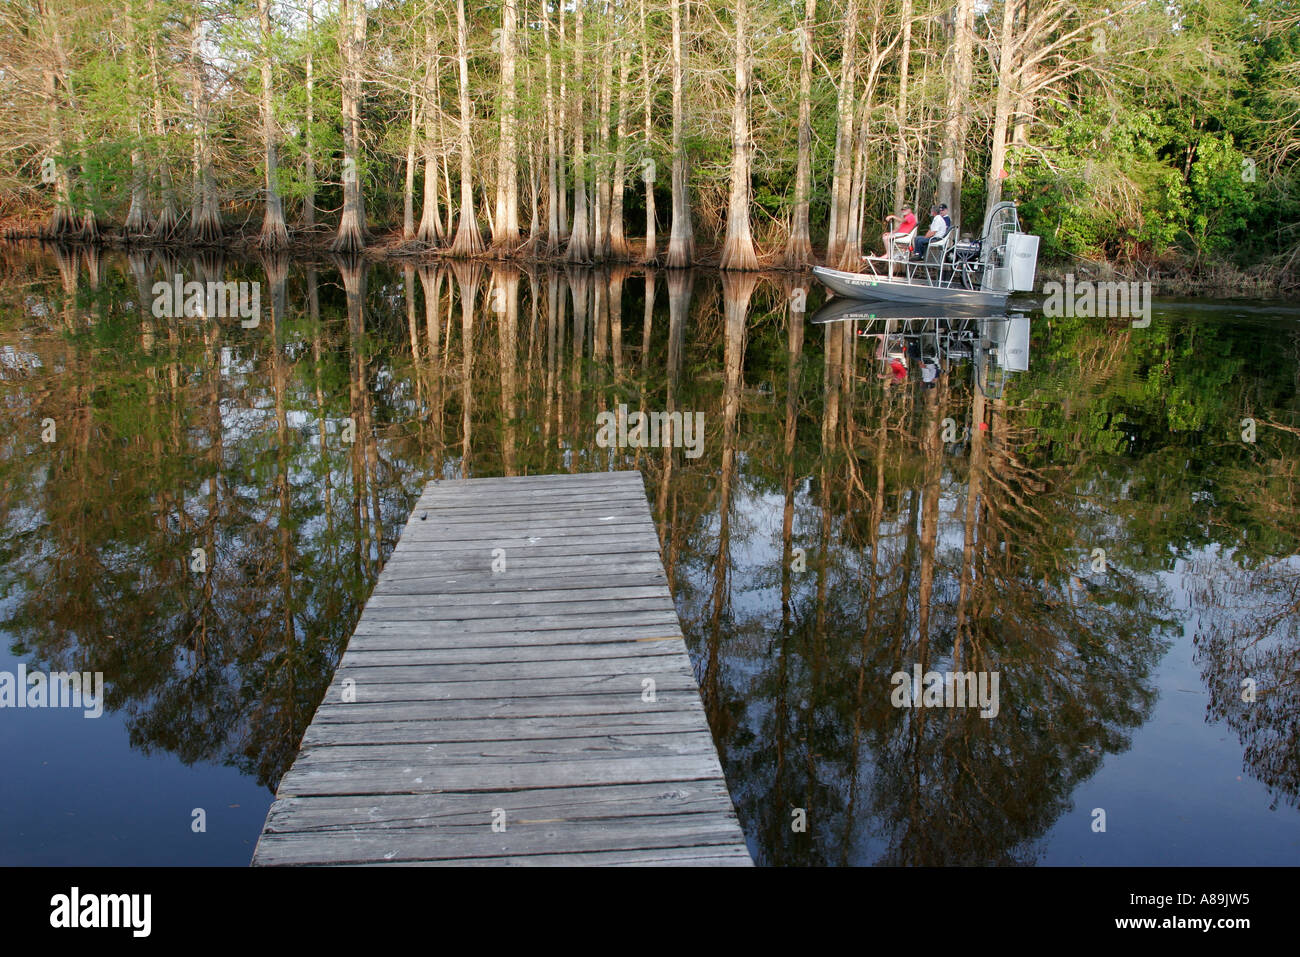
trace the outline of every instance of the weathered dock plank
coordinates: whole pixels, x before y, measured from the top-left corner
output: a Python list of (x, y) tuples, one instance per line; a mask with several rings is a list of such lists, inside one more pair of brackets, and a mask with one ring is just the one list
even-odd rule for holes
[(254, 865), (743, 866), (752, 864), (721, 770), (663, 569), (641, 475), (630, 471), (432, 482), (425, 488), (374, 590), (290, 769), (281, 782), (254, 855)]

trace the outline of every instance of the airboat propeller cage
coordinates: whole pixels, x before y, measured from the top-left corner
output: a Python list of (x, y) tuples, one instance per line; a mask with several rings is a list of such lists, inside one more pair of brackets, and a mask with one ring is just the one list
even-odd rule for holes
[(986, 216), (982, 236), (981, 261), (984, 265), (982, 288), (993, 291), (1033, 291), (1039, 240), (1038, 236), (1020, 232), (1016, 205), (1011, 202), (1000, 202), (992, 207)]

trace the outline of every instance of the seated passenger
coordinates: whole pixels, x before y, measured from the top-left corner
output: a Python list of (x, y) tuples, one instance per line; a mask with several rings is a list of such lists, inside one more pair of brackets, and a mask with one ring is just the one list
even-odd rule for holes
[(901, 208), (902, 217), (890, 215), (885, 218), (886, 225), (892, 222), (896, 223), (895, 230), (883, 233), (881, 237), (884, 250), (884, 256), (889, 257), (893, 252), (893, 240), (897, 238), (905, 238), (917, 228), (917, 219), (910, 204), (903, 204)]
[(932, 218), (929, 229), (924, 235), (916, 238), (913, 243), (913, 260), (923, 259), (929, 244), (934, 239), (943, 239), (950, 227), (950, 222), (945, 219), (940, 206), (931, 206), (930, 211)]

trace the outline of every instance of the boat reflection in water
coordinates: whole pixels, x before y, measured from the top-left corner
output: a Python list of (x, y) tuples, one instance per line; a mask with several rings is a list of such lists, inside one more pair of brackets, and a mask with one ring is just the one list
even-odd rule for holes
[(895, 304), (837, 297), (830, 300), (809, 318), (812, 324), (853, 323), (857, 337), (878, 339), (881, 345), (874, 357), (882, 361), (923, 367), (932, 362), (946, 375), (958, 364), (969, 361), (976, 387), (988, 397), (1000, 398), (1010, 374), (1028, 372), (1031, 331), (1029, 315), (1001, 310), (971, 309), (949, 306)]

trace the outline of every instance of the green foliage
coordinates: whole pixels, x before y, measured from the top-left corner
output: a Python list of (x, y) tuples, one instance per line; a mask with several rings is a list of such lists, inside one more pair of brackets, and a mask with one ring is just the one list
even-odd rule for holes
[(1202, 138), (1190, 174), (1191, 232), (1201, 250), (1210, 253), (1225, 253), (1247, 235), (1258, 207), (1255, 160), (1247, 157), (1233, 146), (1231, 136)]

